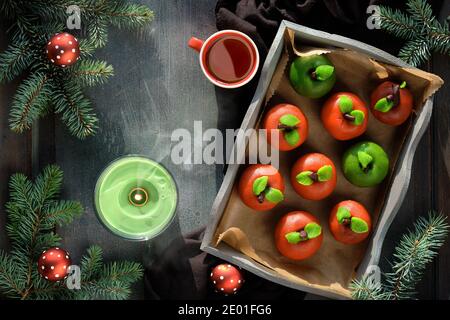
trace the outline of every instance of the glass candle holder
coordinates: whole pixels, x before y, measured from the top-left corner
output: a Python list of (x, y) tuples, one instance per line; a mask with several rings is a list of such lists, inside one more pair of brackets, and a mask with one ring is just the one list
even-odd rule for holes
[(108, 165), (100, 175), (95, 186), (94, 199), (97, 216), (104, 226), (113, 233), (121, 237), (132, 240), (147, 240), (155, 237), (164, 231), (170, 224), (174, 218), (177, 205), (178, 196), (177, 187), (171, 174), (160, 164), (146, 157), (134, 155), (129, 155), (117, 159)]

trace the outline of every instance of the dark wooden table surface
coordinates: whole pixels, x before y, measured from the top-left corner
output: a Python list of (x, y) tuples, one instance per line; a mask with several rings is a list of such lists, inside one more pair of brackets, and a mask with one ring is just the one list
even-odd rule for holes
[[(193, 120), (201, 120), (204, 128), (237, 126), (246, 106), (237, 104), (235, 94), (217, 90), (202, 77), (197, 55), (185, 45), (191, 35), (206, 37), (215, 31), (214, 0), (148, 0), (144, 1), (156, 12), (156, 18), (144, 36), (133, 36), (126, 32), (111, 31), (108, 46), (98, 53), (98, 57), (105, 59), (114, 65), (116, 75), (105, 85), (97, 87), (89, 92), (101, 120), (98, 135), (82, 142), (70, 136), (62, 125), (51, 117), (40, 122), (38, 130), (18, 136), (8, 129), (8, 110), (16, 83), (0, 86), (0, 204), (2, 208), (7, 198), (7, 182), (10, 175), (18, 171), (31, 174), (49, 163), (58, 163), (65, 172), (64, 197), (81, 200), (86, 209), (83, 217), (58, 232), (64, 237), (64, 247), (68, 249), (76, 262), (89, 244), (99, 244), (104, 250), (106, 259), (134, 259), (149, 264), (162, 253), (173, 238), (204, 225), (222, 177), (222, 168), (210, 165), (175, 165), (170, 161), (171, 133), (175, 128), (185, 128), (193, 132)], [(130, 153), (146, 155), (161, 162), (173, 173), (180, 190), (180, 201), (175, 222), (156, 240), (145, 242), (129, 242), (112, 235), (101, 226), (95, 215), (93, 207), (93, 190), (97, 176), (104, 166), (117, 157)], [(419, 216), (433, 209), (449, 215), (450, 140), (449, 135), (450, 109), (450, 58), (436, 55), (427, 67), (445, 79), (446, 83), (436, 96), (432, 122), (417, 150), (409, 192), (384, 244), (383, 257), (389, 258), (400, 234)], [(420, 299), (450, 299), (450, 245), (448, 241), (427, 272), (418, 289)], [(450, 1), (445, 1), (440, 18), (444, 20), (450, 11)], [(0, 31), (0, 49), (6, 48), (5, 28)], [(7, 240), (3, 231), (0, 234), (0, 247), (7, 248)], [(137, 288), (135, 297), (142, 297), (143, 287), (141, 283)], [(0, 214), (0, 229), (4, 229), (5, 213)]]

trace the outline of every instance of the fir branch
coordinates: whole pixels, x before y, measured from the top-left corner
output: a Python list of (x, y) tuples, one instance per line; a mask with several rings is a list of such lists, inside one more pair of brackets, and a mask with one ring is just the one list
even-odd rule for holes
[(407, 8), (407, 10), (411, 15), (412, 18), (418, 22), (423, 23), (425, 28), (429, 29), (435, 18), (433, 15), (433, 11), (431, 6), (427, 1), (423, 0), (408, 0), (406, 4)]
[(20, 84), (14, 97), (10, 112), (10, 116), (9, 123), (12, 130), (19, 133), (31, 128), (31, 125), (39, 118), (48, 111), (48, 101), (51, 90), (48, 80), (48, 76), (43, 73), (34, 73)]
[(445, 21), (445, 22), (441, 24), (436, 22), (435, 23), (430, 33), (432, 48), (442, 54), (446, 55), (450, 55), (450, 30), (449, 25), (447, 21)]
[(49, 228), (53, 228), (55, 226), (61, 226), (70, 224), (74, 219), (78, 217), (82, 214), (83, 208), (80, 202), (74, 201), (59, 200), (57, 201), (49, 201), (44, 206), (42, 210), (44, 219), (43, 224)]
[(33, 186), (32, 182), (23, 174), (19, 173), (11, 176), (9, 183), (10, 195), (10, 204), (14, 203), (14, 205), (18, 208), (30, 211), (34, 211), (35, 207), (34, 201), (31, 196), (32, 194)]
[(103, 265), (102, 258), (102, 250), (97, 246), (90, 247), (81, 262), (81, 290), (70, 290), (66, 287), (64, 282), (56, 283), (48, 282), (41, 277), (36, 267), (37, 260), (43, 250), (60, 245), (61, 237), (52, 231), (56, 224), (65, 224), (71, 222), (73, 218), (81, 213), (82, 209), (78, 202), (58, 200), (56, 198), (59, 193), (63, 176), (62, 172), (57, 166), (49, 166), (32, 182), (24, 174), (14, 174), (10, 180), (10, 199), (6, 206), (8, 215), (8, 219), (6, 228), (10, 237), (12, 249), (8, 254), (0, 250), (0, 294), (8, 298), (31, 299), (127, 299), (131, 293), (130, 285), (142, 277), (142, 266), (134, 262), (110, 262)]
[(380, 25), (383, 30), (397, 37), (408, 40), (404, 47), (399, 51), (399, 57), (408, 63), (414, 66), (419, 66), (429, 59), (433, 51), (436, 51), (446, 55), (450, 55), (450, 32), (448, 22), (441, 23), (434, 17), (431, 5), (425, 0), (409, 0), (406, 2), (408, 15), (398, 10), (394, 10), (386, 6), (380, 6)]
[(350, 285), (350, 289), (352, 293), (352, 298), (356, 300), (384, 300), (387, 298), (382, 286), (380, 282), (375, 281), (368, 276), (365, 276), (360, 279), (355, 279)]
[(409, 16), (405, 14), (399, 10), (394, 10), (389, 7), (381, 6), (379, 8), (380, 26), (382, 29), (392, 34), (397, 37), (408, 40), (414, 39), (416, 32), (416, 22)]
[(141, 264), (133, 262), (125, 261), (118, 262), (114, 262), (106, 264), (103, 269), (102, 274), (102, 279), (105, 280), (119, 281), (126, 284), (130, 284), (136, 281), (142, 277), (143, 270)]
[(415, 294), (415, 286), (420, 281), (428, 263), (432, 261), (437, 254), (438, 249), (443, 245), (448, 234), (449, 225), (446, 223), (446, 219), (442, 216), (430, 215), (428, 218), (420, 217), (415, 224), (414, 230), (403, 236), (399, 244), (395, 249), (394, 255), (395, 259), (392, 265), (392, 272), (387, 274), (387, 281), (391, 299), (405, 299), (409, 298)]
[[(51, 247), (55, 247), (60, 246), (62, 239), (58, 234), (56, 234), (48, 229), (41, 227), (39, 232), (36, 237), (33, 250), (33, 258), (37, 259), (42, 253), (44, 251)], [(41, 233), (43, 231), (46, 233)]]
[[(76, 5), (80, 8), (83, 19), (83, 27), (87, 38), (80, 40), (81, 57), (85, 58), (93, 55), (95, 49), (106, 45), (108, 38), (108, 26), (112, 25), (121, 28), (139, 28), (153, 20), (153, 13), (147, 6), (139, 4), (132, 4), (122, 0), (73, 0), (69, 2), (65, 0), (4, 0), (0, 5), (0, 13), (12, 19), (12, 44), (0, 56), (0, 82), (11, 81), (24, 71), (28, 71), (31, 75), (18, 87), (11, 109), (10, 126), (13, 131), (20, 133), (30, 128), (35, 121), (46, 114), (54, 104), (56, 112), (62, 114), (62, 118), (71, 133), (81, 139), (96, 133), (98, 119), (92, 109), (91, 102), (86, 98), (81, 90), (81, 86), (91, 86), (105, 83), (108, 78), (113, 75), (113, 68), (104, 62), (98, 61), (88, 61), (83, 59), (71, 68), (60, 70), (50, 64), (42, 53), (44, 45), (52, 35), (65, 29), (66, 12), (68, 5)], [(71, 74), (70, 70), (76, 71)]]
[(63, 172), (58, 166), (54, 165), (50, 165), (45, 167), (42, 173), (38, 175), (35, 181), (32, 195), (34, 199), (38, 201), (37, 205), (37, 209), (41, 210), (43, 206), (46, 201), (54, 199), (58, 194), (60, 190), (63, 179)]
[(23, 289), (20, 284), (20, 277), (24, 274), (19, 270), (20, 265), (16, 264), (13, 258), (7, 255), (4, 251), (0, 250), (0, 292), (6, 297), (10, 298), (14, 298), (21, 295)]
[(392, 270), (385, 275), (385, 281), (381, 283), (375, 281), (369, 276), (364, 276), (359, 280), (353, 280), (350, 286), (352, 293), (352, 298), (360, 300), (388, 300), (411, 299), (415, 294), (415, 287), (422, 277), (427, 265), (437, 256), (439, 248), (443, 245), (448, 235), (449, 229), (449, 225), (444, 216), (431, 213), (426, 217), (420, 217), (414, 225), (414, 229), (404, 234), (401, 240), (394, 250), (394, 260), (391, 265)]
[(88, 248), (86, 255), (83, 256), (81, 262), (81, 274), (83, 282), (87, 282), (91, 281), (95, 277), (96, 277), (100, 274), (103, 262), (102, 259), (102, 249), (98, 246), (95, 245)]
[(108, 40), (108, 35), (107, 31), (108, 23), (106, 19), (100, 17), (95, 19), (90, 19), (87, 26), (87, 30), (88, 38), (95, 44), (96, 48), (104, 47), (106, 44)]
[(103, 61), (95, 60), (85, 60), (87, 59), (81, 61), (70, 70), (71, 76), (75, 78), (82, 86), (93, 86), (97, 84), (102, 84), (106, 82), (109, 77), (113, 76), (114, 70), (112, 66)]
[[(93, 54), (97, 47), (93, 39), (91, 38), (84, 38), (79, 40), (80, 52), (80, 58), (85, 58), (89, 58), (93, 56)], [(80, 59), (80, 63), (84, 60)]]
[(402, 60), (409, 64), (414, 66), (418, 66), (422, 64), (427, 61), (431, 54), (430, 50), (430, 46), (427, 40), (422, 38), (411, 40), (405, 44), (405, 45), (400, 51), (398, 55)]
[(10, 45), (5, 51), (0, 54), (0, 83), (9, 82), (22, 73), (26, 69), (29, 67), (32, 62), (34, 57), (29, 51), (31, 48), (31, 43), (27, 40), (23, 39), (19, 41)]
[(78, 300), (124, 300), (128, 298), (131, 292), (130, 286), (122, 283), (120, 281), (101, 280), (97, 281), (93, 281), (85, 283), (82, 283), (81, 289), (75, 292), (74, 298)]
[(37, 273), (32, 276), (33, 282), (32, 288), (29, 291), (26, 299), (31, 300), (53, 300), (67, 298), (73, 296), (65, 286), (63, 281), (60, 285), (56, 284), (50, 283), (44, 279)]
[(98, 119), (92, 109), (91, 103), (84, 95), (80, 86), (75, 81), (67, 79), (67, 82), (61, 81), (58, 88), (55, 88), (52, 94), (52, 101), (55, 107), (55, 112), (62, 115), (62, 120), (72, 134), (80, 139), (83, 139), (96, 133)]
[(147, 6), (138, 4), (130, 3), (124, 1), (118, 0), (112, 5), (110, 9), (105, 10), (104, 15), (110, 17), (110, 23), (115, 26), (122, 29), (129, 29), (141, 27), (145, 25), (154, 19), (154, 14)]

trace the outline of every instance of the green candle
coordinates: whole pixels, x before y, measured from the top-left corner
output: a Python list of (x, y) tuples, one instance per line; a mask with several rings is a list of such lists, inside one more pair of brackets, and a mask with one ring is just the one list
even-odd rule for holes
[(177, 204), (177, 190), (176, 185), (171, 175), (163, 166), (152, 160), (139, 156), (126, 156), (116, 160), (107, 167), (100, 175), (95, 188), (95, 206), (99, 218), (104, 225), (115, 234), (131, 240), (145, 240), (153, 238), (162, 232), (170, 223), (174, 217)]

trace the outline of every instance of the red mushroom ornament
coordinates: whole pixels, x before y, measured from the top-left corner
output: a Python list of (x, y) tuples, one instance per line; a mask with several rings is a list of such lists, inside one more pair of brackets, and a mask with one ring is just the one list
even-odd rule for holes
[(71, 260), (69, 254), (66, 250), (56, 247), (54, 247), (44, 251), (39, 258), (38, 263), (38, 270), (42, 277), (49, 281), (54, 282), (64, 279), (68, 276), (69, 272), (69, 267), (71, 264)]
[(72, 65), (79, 59), (80, 55), (80, 50), (78, 40), (72, 35), (66, 32), (56, 34), (48, 41), (46, 48), (46, 53), (49, 60), (53, 65), (59, 66), (63, 68)]
[(217, 291), (222, 293), (226, 295), (232, 294), (236, 294), (241, 287), (244, 282), (243, 276), (240, 270), (230, 264), (224, 263), (225, 264), (220, 264), (213, 268), (210, 275), (211, 282)]

